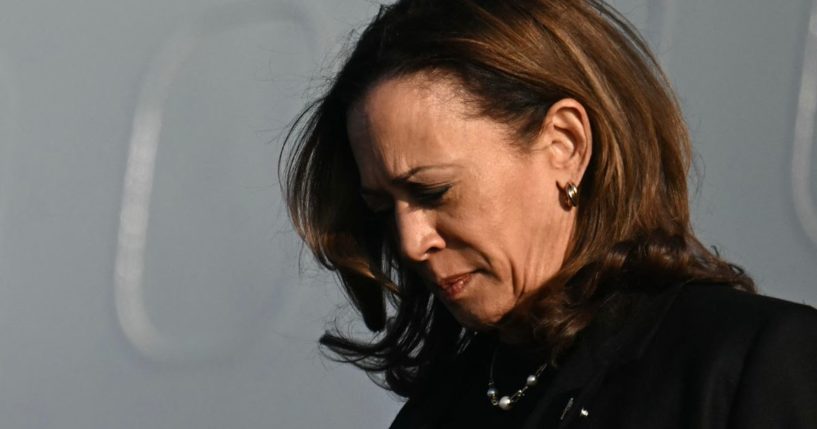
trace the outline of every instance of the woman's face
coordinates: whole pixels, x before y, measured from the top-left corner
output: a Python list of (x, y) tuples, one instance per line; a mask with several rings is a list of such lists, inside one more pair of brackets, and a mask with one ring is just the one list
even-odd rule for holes
[[(513, 146), (512, 130), (491, 119), (471, 115), (455, 85), (447, 79), (416, 75), (383, 81), (373, 88), (347, 114), (349, 137), (361, 179), (363, 198), (373, 211), (393, 221), (402, 257), (421, 275), (460, 323), (473, 329), (484, 330), (497, 322), (523, 298), (544, 284), (561, 266), (574, 222), (574, 211), (561, 204), (560, 190), (569, 180), (578, 184), (581, 174), (576, 175), (575, 147), (569, 148), (570, 111), (561, 118), (548, 114), (539, 137), (524, 152)], [(568, 100), (578, 106), (574, 125), (583, 128), (584, 111), (578, 103)], [(589, 139), (589, 127), (584, 127), (585, 137)]]

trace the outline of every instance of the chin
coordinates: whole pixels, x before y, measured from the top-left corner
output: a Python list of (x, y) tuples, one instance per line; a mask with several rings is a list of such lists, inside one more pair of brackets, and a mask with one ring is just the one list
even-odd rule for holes
[(487, 311), (471, 311), (461, 308), (452, 308), (447, 306), (448, 310), (459, 323), (462, 326), (467, 329), (482, 332), (488, 332), (494, 330), (496, 326), (501, 319), (504, 313), (495, 313)]
[(504, 289), (499, 285), (482, 281), (479, 276), (474, 276), (461, 291), (452, 296), (437, 296), (457, 322), (466, 329), (482, 332), (490, 331), (496, 328), (506, 314), (512, 310), (516, 304), (512, 293), (504, 293)]

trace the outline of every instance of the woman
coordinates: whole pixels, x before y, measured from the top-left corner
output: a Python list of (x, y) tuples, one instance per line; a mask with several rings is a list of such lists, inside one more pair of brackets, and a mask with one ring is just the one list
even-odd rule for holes
[(408, 401), (392, 424), (394, 428), (476, 427), (717, 428), (817, 428), (817, 312), (812, 308), (756, 295), (751, 278), (701, 245), (690, 228), (686, 181), (690, 155), (689, 137), (679, 107), (662, 72), (636, 31), (619, 15), (598, 0), (403, 0), (384, 8), (365, 30), (326, 94), (305, 111), (289, 140), (296, 142), (285, 172), (288, 201), (295, 226), (320, 263), (337, 272), (350, 299), (375, 337), (362, 342), (331, 331), (320, 342)]

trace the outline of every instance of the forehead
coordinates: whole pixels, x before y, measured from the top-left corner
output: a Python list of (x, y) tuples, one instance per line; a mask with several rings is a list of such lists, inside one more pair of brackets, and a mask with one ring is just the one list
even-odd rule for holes
[(388, 79), (375, 84), (359, 101), (352, 105), (347, 115), (347, 123), (350, 140), (357, 146), (378, 146), (403, 140), (412, 140), (416, 142), (431, 140), (435, 134), (457, 125), (465, 114), (465, 107), (463, 99), (456, 89), (453, 83), (448, 80), (432, 79), (421, 76), (411, 76)]
[(353, 105), (347, 115), (347, 126), (352, 149), (363, 180), (368, 181), (383, 179), (373, 177), (377, 173), (393, 177), (422, 166), (446, 163), (467, 162), (469, 156), (485, 138), (493, 140), (506, 134), (504, 128), (494, 121), (472, 114), (465, 93), (450, 79), (416, 75), (389, 79), (377, 84), (358, 102)]

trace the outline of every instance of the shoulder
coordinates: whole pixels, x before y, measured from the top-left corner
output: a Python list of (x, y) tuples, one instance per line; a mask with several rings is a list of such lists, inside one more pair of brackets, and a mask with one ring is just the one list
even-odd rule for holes
[(733, 329), (745, 331), (756, 331), (777, 326), (785, 326), (791, 328), (817, 328), (817, 309), (807, 305), (792, 302), (768, 296), (741, 291), (727, 285), (694, 283), (684, 285), (679, 292), (671, 311), (676, 318), (681, 318), (689, 327), (705, 326), (711, 329)]
[[(636, 343), (644, 345), (635, 354), (656, 362), (673, 362), (680, 368), (707, 368), (731, 374), (727, 377), (734, 380), (741, 378), (741, 370), (748, 362), (778, 353), (787, 355), (774, 357), (773, 361), (778, 362), (789, 360), (798, 367), (817, 367), (817, 316), (817, 311), (812, 307), (775, 298), (741, 291), (725, 285), (707, 284), (688, 284), (676, 288), (670, 295), (672, 301), (659, 312), (659, 317), (650, 317), (639, 323), (639, 332), (652, 330), (652, 334), (641, 335)], [(800, 362), (809, 356), (814, 363)], [(659, 300), (652, 300), (648, 306), (653, 305)]]
[[(743, 292), (723, 285), (691, 284), (683, 287), (663, 322), (665, 337), (658, 341), (666, 346), (673, 341), (681, 340), (683, 355), (690, 361), (699, 362), (696, 367), (713, 366), (733, 375), (729, 377), (737, 383), (737, 397), (744, 397), (740, 403), (758, 406), (776, 398), (811, 398), (817, 403), (817, 309), (810, 306), (767, 296)], [(817, 408), (810, 417), (817, 420)]]
[(636, 304), (627, 311), (616, 311), (617, 316), (610, 325), (617, 334), (607, 335), (603, 329), (600, 338), (608, 337), (612, 340), (602, 340), (614, 345), (624, 345), (613, 352), (613, 359), (629, 359), (646, 353), (655, 359), (685, 359), (721, 362), (725, 365), (738, 365), (745, 355), (761, 336), (775, 335), (781, 338), (803, 338), (817, 345), (817, 311), (812, 307), (775, 298), (742, 291), (723, 284), (689, 283), (675, 285), (659, 293), (631, 298)]
[(791, 347), (817, 347), (817, 309), (807, 305), (738, 290), (726, 285), (710, 284), (686, 284), (679, 290), (672, 306), (668, 309), (659, 332), (673, 336), (680, 336), (688, 347), (700, 348), (702, 353), (707, 354), (706, 349), (745, 354), (754, 345), (765, 338), (771, 336)]
[(688, 357), (694, 356), (694, 362), (700, 358), (717, 366), (717, 362), (730, 364), (728, 369), (721, 365), (722, 372), (734, 375), (725, 378), (733, 380), (734, 386), (731, 415), (735, 427), (747, 428), (812, 427), (817, 423), (817, 356), (817, 310), (810, 306), (765, 296), (738, 291), (726, 286), (710, 285), (687, 285), (680, 291), (672, 308), (664, 321), (671, 336), (679, 336), (685, 340)]
[[(610, 402), (626, 390), (628, 405), (609, 413), (622, 413), (630, 420), (646, 412), (639, 405), (650, 401), (656, 422), (671, 416), (685, 422), (695, 421), (700, 424), (681, 424), (677, 427), (738, 427), (742, 429), (797, 428), (817, 428), (817, 371), (817, 310), (810, 306), (737, 290), (725, 285), (703, 284), (687, 284), (669, 289), (639, 306), (637, 313), (643, 315), (635, 325), (636, 346), (622, 347), (617, 353), (629, 358), (611, 372), (598, 397)], [(628, 318), (636, 319), (634, 312)]]

